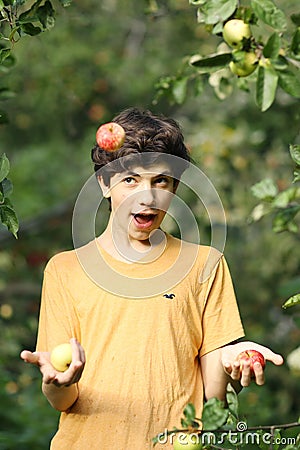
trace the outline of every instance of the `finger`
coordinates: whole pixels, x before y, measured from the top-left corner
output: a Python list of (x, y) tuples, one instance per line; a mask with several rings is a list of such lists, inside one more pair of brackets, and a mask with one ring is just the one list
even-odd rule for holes
[(235, 361), (232, 367), (231, 378), (234, 380), (240, 380), (241, 374), (241, 367), (239, 362), (237, 361)]
[(80, 361), (83, 363), (85, 363), (85, 355), (83, 347), (80, 344), (77, 340), (76, 338), (72, 338), (71, 337), (70, 342), (72, 349), (72, 361), (75, 362)]
[(65, 372), (56, 372), (56, 374), (54, 378), (54, 383), (59, 386), (66, 385), (70, 385), (76, 383), (80, 380), (82, 372), (84, 368), (84, 364), (80, 361), (77, 361), (73, 362), (73, 360), (69, 367)]
[(257, 385), (263, 385), (265, 381), (264, 374), (264, 370), (262, 366), (259, 362), (255, 362), (253, 366), (254, 375), (255, 381)]
[(52, 383), (54, 382), (56, 378), (57, 372), (53, 370), (49, 370), (49, 371), (43, 373), (43, 383), (48, 384)]
[(232, 371), (232, 367), (230, 363), (228, 362), (224, 362), (223, 366), (225, 371), (228, 375), (231, 375)]
[(39, 365), (39, 357), (38, 353), (29, 351), (27, 350), (23, 350), (20, 355), (21, 359), (23, 359), (25, 362), (37, 365)]
[(270, 355), (266, 355), (265, 359), (266, 359), (272, 362), (273, 364), (278, 365), (282, 365), (284, 361), (283, 357), (279, 354), (278, 354), (271, 352), (271, 354)]
[(81, 345), (79, 346), (80, 350), (80, 358), (83, 363), (84, 365), (86, 361), (85, 352), (82, 346)]
[(241, 377), (240, 381), (242, 386), (245, 387), (249, 386), (251, 382), (251, 375), (250, 362), (244, 362), (241, 369)]

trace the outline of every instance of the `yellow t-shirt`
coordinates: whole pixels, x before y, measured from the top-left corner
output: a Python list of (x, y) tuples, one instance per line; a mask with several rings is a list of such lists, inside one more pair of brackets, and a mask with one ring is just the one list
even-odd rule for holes
[[(179, 427), (184, 408), (188, 402), (194, 403), (199, 418), (203, 405), (203, 388), (199, 357), (244, 335), (230, 275), (223, 255), (210, 247), (188, 244), (167, 235), (165, 250), (151, 262), (142, 261), (130, 264), (115, 259), (97, 247), (96, 240), (82, 248), (82, 256), (75, 250), (63, 252), (53, 257), (45, 269), (37, 345), (38, 351), (51, 351), (53, 347), (74, 337), (79, 340), (86, 352), (86, 364), (79, 385), (79, 398), (69, 410), (61, 414), (59, 428), (51, 443), (51, 450), (89, 449), (106, 450), (145, 450), (153, 448), (151, 439), (167, 428)], [(173, 447), (169, 444), (155, 446), (156, 450), (166, 450)], [(94, 253), (95, 248), (101, 256), (102, 266)], [(132, 285), (138, 284), (136, 296), (132, 293)], [(123, 295), (127, 285), (129, 296)], [(105, 289), (98, 286), (103, 282)]]

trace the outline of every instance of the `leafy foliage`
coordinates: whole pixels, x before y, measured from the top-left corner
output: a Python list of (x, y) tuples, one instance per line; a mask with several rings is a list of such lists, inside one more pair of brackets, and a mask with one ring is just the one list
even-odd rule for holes
[(299, 160), (300, 146), (291, 144), (290, 149), (291, 156), (296, 165), (296, 168), (294, 174), (294, 185), (284, 190), (279, 192), (275, 183), (270, 179), (266, 179), (261, 181), (252, 187), (252, 192), (256, 197), (262, 201), (256, 206), (252, 212), (251, 217), (254, 221), (260, 220), (264, 216), (268, 214), (273, 214), (273, 230), (277, 233), (285, 231), (289, 231), (295, 233), (299, 232), (299, 226), (296, 221), (296, 217), (300, 210), (300, 187), (296, 184), (299, 180), (300, 158)]
[[(210, 83), (219, 99), (223, 100), (232, 94), (232, 89), (222, 89), (221, 85), (226, 79), (226, 83), (235, 86), (242, 90), (249, 90), (250, 86), (255, 84), (256, 90), (256, 104), (262, 112), (268, 110), (274, 102), (279, 87), (289, 95), (296, 98), (300, 98), (299, 60), (300, 56), (299, 45), (300, 38), (298, 21), (296, 14), (292, 15), (292, 21), (296, 24), (292, 34), (287, 26), (288, 20), (283, 10), (276, 6), (272, 0), (252, 0), (249, 6), (243, 6), (236, 0), (206, 0), (201, 1), (190, 1), (191, 5), (197, 6), (197, 17), (200, 24), (204, 25), (206, 30), (213, 35), (222, 37), (222, 32), (225, 24), (233, 19), (238, 19), (252, 26), (252, 37), (241, 40), (241, 50), (255, 53), (258, 70), (250, 76), (247, 72), (237, 75), (244, 77), (243, 82), (236, 78), (235, 70), (231, 71), (231, 61), (235, 61), (235, 53), (230, 50), (224, 42), (217, 45), (217, 51), (208, 55), (192, 55), (177, 75), (169, 77), (169, 82), (165, 83), (166, 77), (162, 78), (157, 84), (157, 94), (155, 102), (165, 93), (170, 101), (181, 105), (188, 94), (187, 84), (199, 83), (198, 78), (202, 79), (201, 84), (208, 79), (208, 75), (214, 72), (219, 73), (218, 83)], [(184, 81), (185, 87), (184, 91), (180, 96), (176, 95), (178, 81)], [(267, 27), (272, 31), (266, 34)], [(196, 70), (191, 72), (190, 65)]]
[[(284, 450), (296, 450), (300, 448), (299, 435), (287, 438), (284, 435), (284, 430), (291, 429), (300, 427), (300, 421), (278, 425), (250, 427), (248, 427), (247, 422), (239, 420), (239, 404), (237, 395), (230, 384), (227, 387), (227, 398), (228, 406), (216, 398), (212, 398), (205, 403), (202, 414), (201, 419), (197, 419), (194, 405), (190, 402), (183, 411), (184, 416), (181, 421), (182, 429), (167, 430), (166, 435), (174, 437), (174, 434), (183, 433), (190, 433), (198, 436), (199, 441), (207, 450), (217, 448), (224, 448), (225, 450), (242, 448), (269, 450), (274, 448)], [(161, 434), (153, 438), (153, 444), (161, 443)]]
[(15, 237), (17, 237), (18, 225), (18, 220), (11, 202), (9, 196), (12, 192), (13, 188), (12, 184), (7, 177), (9, 173), (10, 167), (9, 160), (4, 153), (0, 158), (0, 220), (3, 224), (7, 226), (8, 230), (12, 232)]
[[(36, 2), (11, 0), (6, 1), (2, 0), (0, 4), (0, 68), (3, 71), (8, 70), (15, 65), (15, 59), (12, 53), (15, 44), (25, 35), (35, 36), (53, 27), (55, 23), (55, 10), (50, 0), (36, 0)], [(19, 225), (17, 216), (13, 205), (8, 197), (12, 190), (12, 184), (7, 178), (9, 171), (9, 161), (4, 153), (0, 159), (0, 220), (13, 234), (16, 238)], [(14, 93), (6, 86), (0, 86), (0, 101), (13, 97)], [(4, 111), (0, 111), (0, 125), (7, 123), (8, 119), (7, 115)], [(71, 2), (62, 0), (60, 3), (64, 6), (68, 6)]]

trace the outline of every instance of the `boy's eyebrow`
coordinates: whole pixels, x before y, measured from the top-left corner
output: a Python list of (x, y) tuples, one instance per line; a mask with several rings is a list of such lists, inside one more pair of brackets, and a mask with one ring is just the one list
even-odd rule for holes
[[(149, 172), (154, 174), (155, 177), (166, 176), (168, 176), (173, 177), (174, 175), (171, 171), (167, 169), (159, 173), (151, 172), (151, 170), (149, 170)], [(141, 175), (141, 174), (132, 170), (127, 170), (129, 171), (124, 172), (123, 176), (136, 176), (140, 177)]]

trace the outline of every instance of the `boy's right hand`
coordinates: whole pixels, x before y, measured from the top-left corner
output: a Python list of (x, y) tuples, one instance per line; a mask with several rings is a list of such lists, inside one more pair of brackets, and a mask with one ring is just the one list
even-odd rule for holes
[(64, 372), (57, 371), (52, 365), (50, 361), (50, 352), (32, 352), (27, 350), (23, 350), (20, 355), (20, 356), (25, 362), (33, 364), (39, 367), (43, 377), (42, 380), (44, 384), (53, 384), (58, 387), (63, 386), (70, 386), (70, 385), (78, 382), (84, 369), (85, 361), (85, 353), (83, 348), (79, 342), (74, 338), (69, 340), (72, 347), (72, 361), (68, 369)]

